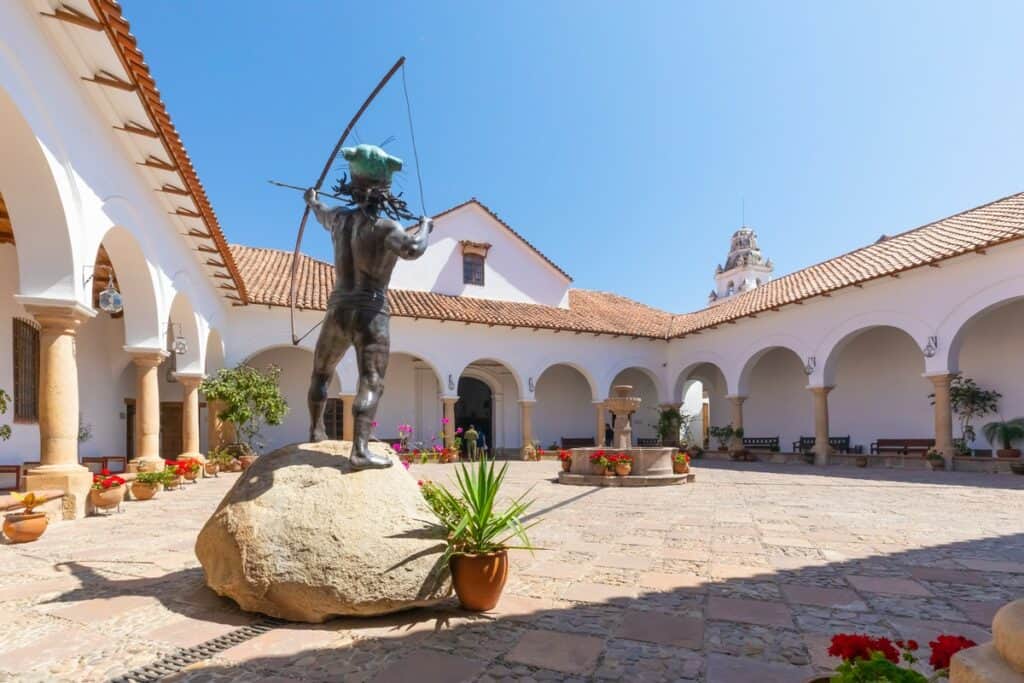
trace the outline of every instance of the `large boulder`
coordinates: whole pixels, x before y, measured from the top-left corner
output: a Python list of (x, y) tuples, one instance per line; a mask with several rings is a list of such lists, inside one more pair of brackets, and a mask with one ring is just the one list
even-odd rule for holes
[(413, 480), (388, 446), (374, 442), (370, 447), (396, 460), (389, 469), (353, 471), (349, 464), (350, 442), (328, 441), (287, 446), (260, 458), (241, 475), (197, 537), (196, 554), (205, 571), (207, 584), (220, 595), (230, 597), (244, 609), (294, 621), (319, 623), (338, 615), (370, 616), (433, 604), (449, 596), (451, 586), (447, 563), (441, 560), (445, 548), (444, 531)]

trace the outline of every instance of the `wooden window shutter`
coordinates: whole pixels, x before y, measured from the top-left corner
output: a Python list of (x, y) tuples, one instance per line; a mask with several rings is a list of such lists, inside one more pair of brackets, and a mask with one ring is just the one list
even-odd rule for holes
[(13, 318), (13, 337), (14, 401), (14, 422), (19, 423), (37, 423), (39, 414), (40, 348), (39, 329), (33, 321), (17, 318)]

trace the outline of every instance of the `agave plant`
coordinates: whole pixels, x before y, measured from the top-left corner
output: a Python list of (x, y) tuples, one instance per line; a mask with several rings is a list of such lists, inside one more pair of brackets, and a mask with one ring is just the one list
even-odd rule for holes
[(995, 444), (999, 441), (1003, 446), (1003, 450), (1008, 450), (1012, 449), (1012, 442), (1017, 440), (1024, 439), (1024, 417), (1019, 417), (1005, 421), (996, 421), (985, 424), (983, 428), (983, 432), (986, 438), (990, 443)]
[(482, 554), (511, 549), (535, 550), (526, 532), (538, 522), (524, 525), (521, 518), (534, 501), (525, 499), (529, 491), (510, 502), (503, 511), (496, 510), (496, 500), (502, 486), (508, 467), (507, 462), (496, 472), (494, 461), (482, 456), (477, 463), (460, 463), (456, 470), (458, 495), (454, 494), (442, 485), (432, 484), (428, 501), (448, 529), (449, 546), (446, 554)]

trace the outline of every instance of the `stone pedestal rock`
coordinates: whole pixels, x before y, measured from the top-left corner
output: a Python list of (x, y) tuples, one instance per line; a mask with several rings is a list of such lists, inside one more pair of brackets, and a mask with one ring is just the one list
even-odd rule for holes
[(289, 620), (318, 623), (339, 615), (370, 616), (433, 604), (449, 596), (450, 584), (447, 563), (441, 563), (445, 532), (420, 494), (417, 484), (385, 444), (370, 444), (396, 460), (389, 469), (353, 471), (348, 464), (349, 442), (329, 441), (287, 446), (257, 459), (241, 476), (222, 501), (197, 538), (196, 553), (212, 590), (237, 602), (241, 608)]

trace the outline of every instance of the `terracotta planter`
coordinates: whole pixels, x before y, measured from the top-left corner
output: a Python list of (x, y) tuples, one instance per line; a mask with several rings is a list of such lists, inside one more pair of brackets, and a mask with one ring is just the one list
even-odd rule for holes
[(616, 464), (614, 468), (615, 474), (618, 476), (628, 476), (631, 471), (631, 464), (627, 464)]
[(190, 471), (183, 474), (184, 479), (188, 481), (195, 482), (200, 474), (200, 470)]
[(243, 455), (238, 458), (241, 468), (243, 471), (253, 464), (255, 462), (256, 456), (252, 455)]
[(593, 474), (598, 475), (605, 475), (607, 468), (599, 463), (592, 463), (592, 470)]
[(572, 460), (561, 460), (562, 471), (567, 472), (571, 472)]
[(182, 482), (182, 476), (177, 476), (165, 483), (165, 490), (170, 490), (181, 487)]
[(100, 509), (111, 509), (117, 507), (123, 501), (125, 493), (125, 486), (121, 485), (103, 489), (90, 489), (90, 501), (95, 508)]
[(157, 493), (159, 489), (159, 484), (151, 483), (153, 484), (135, 481), (131, 485), (131, 490), (133, 499), (139, 501), (148, 500), (154, 497)]
[(1019, 458), (1021, 455), (1021, 449), (1000, 449), (996, 451), (997, 458)]
[(855, 459), (855, 463), (857, 467), (864, 468), (868, 466), (868, 460), (866, 456), (857, 456)]
[(207, 461), (204, 465), (204, 468), (206, 476), (217, 476), (219, 469), (219, 463), (211, 461)]
[(48, 522), (45, 512), (34, 512), (12, 513), (5, 515), (3, 525), (3, 532), (12, 543), (24, 543), (34, 541), (40, 537), (46, 530)]
[(929, 468), (934, 471), (937, 470), (945, 470), (945, 464), (944, 460), (928, 458), (926, 461)]
[(815, 454), (804, 454), (803, 457), (804, 462), (809, 465), (815, 465)]
[(615, 473), (614, 468), (609, 466), (609, 467), (604, 468), (602, 472), (601, 471), (602, 476), (606, 476), (609, 477), (614, 476)]
[(673, 473), (678, 474), (685, 474), (689, 473), (690, 468), (689, 464), (685, 462), (681, 462), (673, 461)]
[(475, 555), (453, 555), (450, 562), (454, 588), (462, 607), (471, 611), (486, 611), (494, 608), (499, 600), (508, 576), (509, 566), (507, 551)]

